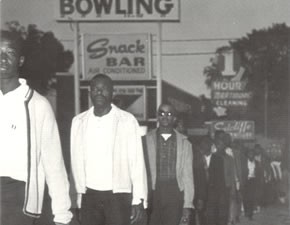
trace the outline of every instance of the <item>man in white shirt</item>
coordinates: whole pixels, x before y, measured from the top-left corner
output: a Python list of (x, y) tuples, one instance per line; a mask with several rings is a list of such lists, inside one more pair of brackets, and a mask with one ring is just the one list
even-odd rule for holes
[(147, 179), (139, 125), (133, 115), (120, 109), (112, 104), (113, 84), (111, 78), (103, 74), (98, 74), (92, 78), (90, 85), (90, 95), (93, 105), (90, 109), (74, 117), (71, 130), (71, 172), (77, 195), (77, 207), (80, 208), (80, 218), (82, 225), (99, 225), (103, 224), (110, 225), (127, 225), (141, 220), (144, 213), (144, 207), (147, 207)]
[(56, 121), (51, 106), (45, 98), (29, 87), (24, 79), (19, 79), (19, 68), (24, 61), (21, 50), (22, 46), (22, 39), (15, 33), (1, 30), (0, 49), (1, 53), (0, 70), (0, 134), (1, 138), (0, 151), (0, 224), (7, 225), (32, 225), (41, 213), (44, 193), (45, 183), (47, 184), (52, 202), (52, 209), (55, 225), (68, 224), (73, 216), (69, 210), (71, 206), (69, 195), (69, 185), (63, 159)]
[(235, 185), (230, 195), (229, 217), (229, 224), (235, 224), (239, 222), (239, 218), (241, 213), (240, 188), (241, 176), (241, 158), (239, 150), (235, 148), (236, 144), (233, 143), (231, 135), (228, 133), (225, 134), (225, 139), (227, 147), (225, 150), (226, 154), (227, 154), (233, 158), (234, 162), (234, 167)]
[(258, 161), (256, 161), (254, 157), (255, 157), (254, 150), (250, 148), (247, 152), (247, 160), (244, 162), (243, 167), (243, 176), (245, 181), (242, 183), (244, 183), (243, 192), (243, 204), (245, 212), (245, 216), (249, 218), (249, 220), (253, 220), (253, 215), (254, 207), (257, 202), (256, 203), (257, 197), (257, 195), (260, 190), (257, 190), (258, 180), (260, 179), (261, 175), (261, 167)]

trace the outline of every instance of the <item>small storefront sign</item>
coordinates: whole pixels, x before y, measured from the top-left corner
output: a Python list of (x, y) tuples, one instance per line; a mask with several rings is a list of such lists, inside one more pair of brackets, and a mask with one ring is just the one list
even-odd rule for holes
[(224, 121), (214, 121), (211, 123), (212, 125), (213, 132), (217, 130), (223, 130), (231, 135), (233, 139), (248, 140), (253, 140), (255, 137), (255, 126), (254, 121), (238, 120), (226, 120)]

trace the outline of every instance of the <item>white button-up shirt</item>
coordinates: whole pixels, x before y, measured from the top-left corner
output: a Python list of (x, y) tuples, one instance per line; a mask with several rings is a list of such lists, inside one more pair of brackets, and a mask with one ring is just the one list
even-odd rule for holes
[(29, 88), (26, 84), (26, 80), (19, 79), (21, 85), (16, 89), (5, 94), (5, 95), (0, 91), (0, 158), (0, 176), (7, 176), (17, 180), (23, 181), (27, 182), (27, 160), (28, 156), (27, 135), (27, 119), (25, 107), (25, 97), (28, 92)]
[(248, 160), (248, 167), (249, 173), (248, 174), (248, 178), (255, 178), (255, 161), (252, 161)]
[(206, 163), (207, 168), (209, 168), (210, 163), (212, 154), (208, 154), (210, 155), (204, 155)]
[(109, 113), (101, 117), (95, 116), (93, 110), (91, 110), (89, 119), (88, 124), (88, 128), (86, 132), (86, 137), (85, 158), (86, 162), (85, 166), (86, 174), (86, 186), (92, 189), (102, 191), (112, 190), (113, 187), (112, 182), (112, 169), (113, 143), (114, 133), (113, 129), (115, 120), (115, 111), (113, 106)]

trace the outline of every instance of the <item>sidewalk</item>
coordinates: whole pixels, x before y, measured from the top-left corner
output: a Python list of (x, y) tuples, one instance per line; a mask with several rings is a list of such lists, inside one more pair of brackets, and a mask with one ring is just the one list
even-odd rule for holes
[(241, 216), (241, 221), (236, 225), (290, 225), (290, 219), (289, 210), (287, 206), (281, 206), (283, 205), (273, 205), (266, 208), (262, 208), (260, 213), (258, 213), (254, 214), (254, 216), (253, 221), (248, 220), (245, 216)]

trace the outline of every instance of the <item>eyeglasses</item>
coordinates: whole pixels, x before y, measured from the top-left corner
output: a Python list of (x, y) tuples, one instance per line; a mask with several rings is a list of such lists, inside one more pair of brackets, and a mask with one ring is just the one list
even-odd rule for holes
[(173, 116), (173, 113), (172, 112), (168, 112), (161, 110), (159, 112), (158, 110), (158, 115), (164, 117), (165, 116), (169, 116), (167, 117), (172, 116)]

